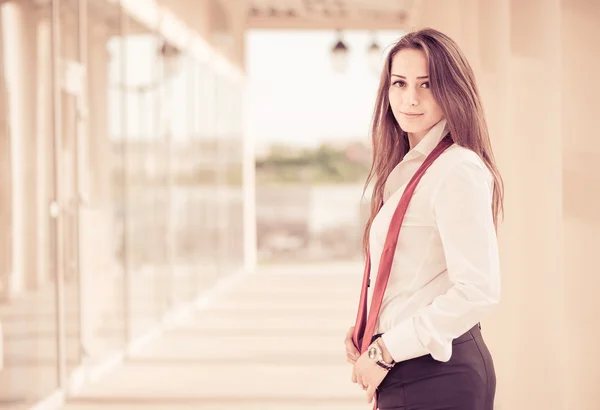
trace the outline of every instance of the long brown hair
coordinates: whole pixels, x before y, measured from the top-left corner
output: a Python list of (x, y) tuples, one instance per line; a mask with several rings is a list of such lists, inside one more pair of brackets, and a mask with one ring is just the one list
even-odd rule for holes
[(466, 58), (456, 43), (445, 34), (430, 28), (408, 33), (399, 39), (389, 52), (381, 76), (377, 98), (372, 120), (373, 162), (364, 187), (365, 191), (373, 178), (375, 179), (371, 201), (371, 213), (365, 228), (363, 239), (363, 249), (366, 255), (369, 249), (369, 233), (373, 220), (383, 203), (383, 191), (387, 177), (409, 150), (408, 134), (400, 128), (391, 110), (388, 94), (391, 80), (392, 60), (399, 51), (405, 49), (415, 49), (424, 51), (428, 61), (430, 85), (434, 98), (444, 113), (452, 139), (456, 144), (474, 151), (484, 162), (494, 177), (494, 188), (492, 206), (494, 225), (498, 226), (499, 215), (503, 210), (503, 182), (495, 162), (486, 122), (475, 80), (474, 74)]

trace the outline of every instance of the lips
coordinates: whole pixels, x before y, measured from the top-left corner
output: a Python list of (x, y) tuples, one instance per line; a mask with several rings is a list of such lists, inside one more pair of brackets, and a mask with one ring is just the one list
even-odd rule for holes
[(424, 114), (410, 113), (406, 113), (402, 112), (402, 115), (406, 117), (407, 118), (412, 119), (417, 118), (423, 115)]

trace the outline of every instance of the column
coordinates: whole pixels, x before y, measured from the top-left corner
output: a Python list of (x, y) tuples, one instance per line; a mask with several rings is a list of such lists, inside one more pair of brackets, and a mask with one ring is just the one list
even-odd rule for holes
[(25, 2), (19, 4), (21, 11), (22, 19), (21, 35), (24, 48), (22, 52), (23, 57), (21, 90), (24, 94), (21, 108), (25, 122), (21, 136), (24, 141), (24, 161), (23, 166), (25, 205), (24, 210), (25, 226), (24, 249), (26, 286), (35, 289), (43, 283), (39, 280), (41, 272), (38, 271), (36, 259), (38, 248), (35, 239), (37, 235), (36, 216), (40, 202), (37, 195), (37, 185), (36, 172), (39, 153), (36, 146), (37, 125), (35, 121), (36, 113), (31, 107), (35, 107), (38, 93), (37, 84), (31, 79), (36, 77), (37, 72), (36, 49), (37, 42), (36, 37), (38, 19), (35, 13), (35, 7)]
[(109, 90), (108, 77), (109, 52), (107, 48), (109, 33), (104, 21), (89, 13), (88, 22), (88, 63), (86, 69), (87, 74), (88, 116), (86, 131), (85, 157), (81, 163), (85, 168), (81, 174), (85, 176), (85, 203), (80, 209), (80, 244), (79, 249), (80, 265), (82, 326), (81, 331), (82, 343), (93, 358), (104, 351), (101, 338), (95, 337), (101, 327), (107, 311), (117, 303), (117, 311), (121, 312), (120, 299), (122, 289), (115, 288), (114, 274), (119, 271), (115, 258), (116, 242), (112, 191), (113, 153), (110, 139), (108, 94)]
[[(256, 194), (254, 141), (244, 133), (245, 128), (242, 124), (246, 123), (243, 117), (244, 112), (245, 78), (243, 75), (235, 79), (234, 89), (242, 90), (242, 97), (233, 101), (240, 105), (239, 110), (242, 114), (240, 119), (241, 123), (236, 127), (236, 133), (239, 129), (242, 134), (243, 144), (242, 148), (243, 218), (243, 248), (244, 270), (250, 273), (256, 271), (257, 257), (256, 218)], [(242, 73), (245, 71), (245, 5), (243, 1), (229, 7), (229, 26), (233, 41), (232, 59)], [(239, 112), (236, 107), (235, 113)]]
[(600, 37), (600, 3), (596, 1), (571, 0), (562, 2), (562, 106), (564, 216), (564, 285), (566, 308), (566, 323), (565, 332), (567, 339), (568, 366), (566, 370), (566, 401), (573, 410), (594, 410), (598, 407), (597, 390), (600, 383), (600, 373), (597, 368), (598, 332), (598, 290), (600, 286), (600, 271), (597, 260), (598, 247), (597, 242), (600, 230), (600, 180), (597, 163), (600, 156), (600, 137), (597, 132), (597, 99), (600, 94), (600, 85), (595, 79), (600, 67), (600, 49), (597, 44)]
[(408, 29), (420, 29), (425, 27), (429, 27), (440, 31), (452, 38), (460, 47), (468, 59), (474, 70), (477, 71), (478, 62), (477, 57), (477, 16), (478, 4), (477, 0), (421, 0), (418, 7), (413, 8), (416, 15), (411, 17), (411, 27)]
[(228, 9), (229, 15), (229, 26), (231, 33), (233, 44), (231, 57), (234, 64), (238, 66), (241, 71), (245, 71), (245, 35), (246, 9), (247, 11), (246, 1), (238, 0), (235, 4), (231, 4)]
[(508, 125), (510, 110), (510, 21), (508, 0), (480, 0), (478, 10), (478, 28), (476, 37), (478, 41), (478, 54), (480, 58), (480, 72), (476, 74), (494, 153), (505, 187), (504, 211), (507, 217), (499, 224), (498, 237), (500, 255), (502, 296), (500, 305), (482, 324), (484, 335), (494, 358), (497, 376), (497, 385), (496, 406), (500, 409), (518, 408), (507, 404), (515, 383), (523, 383), (516, 370), (516, 363), (514, 359), (517, 343), (519, 339), (516, 329), (512, 325), (519, 316), (516, 300), (516, 296), (519, 280), (512, 272), (518, 272), (515, 256), (518, 251), (514, 238), (518, 232), (518, 226), (512, 216), (517, 208), (513, 190), (519, 178), (515, 172), (512, 159), (514, 148)]
[(2, 24), (4, 32), (5, 74), (7, 87), (10, 146), (12, 187), (12, 274), (9, 293), (16, 294), (24, 291), (27, 285), (35, 286), (35, 243), (29, 239), (35, 237), (35, 181), (34, 177), (35, 161), (33, 109), (36, 87), (33, 81), (33, 55), (35, 48), (35, 21), (32, 17), (31, 6), (25, 3), (9, 3), (2, 6)]
[(2, 7), (0, 7), (0, 225), (3, 229), (0, 229), (0, 301), (8, 297), (9, 282), (11, 278), (12, 266), (12, 169), (11, 158), (10, 121), (7, 88), (5, 72), (5, 65), (6, 57), (4, 54), (4, 35), (3, 14)]
[(36, 260), (37, 279), (38, 283), (43, 283), (53, 274), (51, 249), (51, 245), (54, 238), (50, 238), (49, 207), (53, 185), (52, 176), (53, 155), (51, 143), (52, 123), (51, 53), (51, 22), (49, 10), (47, 6), (37, 9), (36, 60), (36, 68), (37, 96), (35, 106), (36, 120), (35, 141), (37, 154), (35, 175), (37, 199), (35, 217), (36, 232), (35, 241), (37, 245)]
[(108, 28), (99, 22), (93, 22), (90, 18), (90, 24), (88, 48), (88, 60), (89, 120), (89, 147), (90, 199), (93, 207), (106, 207), (110, 205), (112, 200), (111, 179), (112, 165), (112, 152), (109, 127), (108, 104), (108, 69), (109, 55), (107, 44), (109, 36)]
[(505, 184), (505, 219), (499, 229), (503, 293), (501, 306), (483, 323), (485, 334), (495, 359), (498, 376), (497, 408), (507, 409), (537, 408), (562, 410), (565, 403), (563, 377), (565, 365), (563, 329), (564, 323), (562, 252), (562, 155), (560, 86), (550, 86), (560, 82), (560, 1), (481, 0), (477, 4), (429, 0), (421, 3), (419, 24), (440, 29), (458, 42), (475, 70), (481, 92), (494, 150)]
[(243, 221), (244, 255), (244, 267), (245, 271), (251, 273), (256, 270), (257, 262), (257, 241), (256, 196), (256, 181), (255, 146), (255, 142), (243, 131), (246, 127), (242, 127), (243, 149), (242, 167), (243, 187)]
[(507, 408), (536, 408), (548, 410), (564, 409), (564, 318), (562, 254), (562, 215), (563, 211), (560, 76), (560, 0), (510, 0), (510, 43), (511, 55), (510, 66), (509, 129), (506, 139), (511, 148), (514, 176), (507, 183), (506, 196), (512, 196), (513, 206), (506, 218), (512, 218), (510, 235), (515, 251), (514, 263), (503, 269), (511, 283), (511, 303), (518, 313), (513, 323), (514, 373), (504, 377), (518, 377), (512, 384), (506, 404)]
[[(77, 100), (80, 86), (76, 85), (82, 79), (67, 68), (77, 63), (78, 46), (77, 31), (77, 15), (62, 4), (61, 8), (60, 27), (60, 62), (61, 66), (59, 75), (61, 80), (61, 118), (61, 161), (59, 174), (61, 178), (61, 202), (64, 208), (61, 216), (63, 233), (63, 248), (64, 282), (66, 286), (79, 282), (78, 254), (79, 244), (79, 217), (78, 213), (79, 207), (76, 183), (78, 176), (78, 170), (76, 166), (77, 152), (77, 129), (78, 125), (77, 110)], [(65, 309), (79, 310), (78, 298), (66, 293), (65, 298)], [(67, 329), (75, 323), (67, 323)]]

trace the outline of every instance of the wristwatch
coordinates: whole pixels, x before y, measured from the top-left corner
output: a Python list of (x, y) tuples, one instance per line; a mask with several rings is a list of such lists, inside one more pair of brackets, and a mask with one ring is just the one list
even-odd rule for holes
[(383, 352), (381, 348), (378, 343), (379, 338), (370, 345), (367, 351), (369, 359), (384, 369), (388, 371), (394, 367), (395, 363), (394, 360), (390, 363), (383, 361)]

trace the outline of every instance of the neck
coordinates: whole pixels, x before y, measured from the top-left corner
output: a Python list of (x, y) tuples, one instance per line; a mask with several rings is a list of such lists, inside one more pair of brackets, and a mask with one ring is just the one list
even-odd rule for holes
[(425, 137), (426, 133), (427, 132), (422, 132), (424, 133), (408, 133), (408, 137), (409, 145), (410, 149), (412, 149)]

